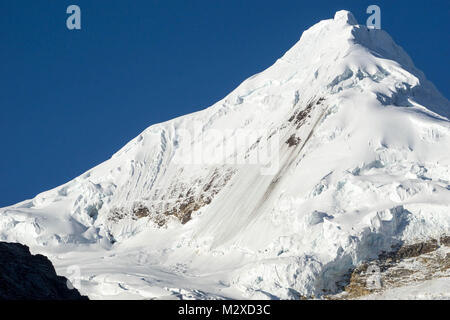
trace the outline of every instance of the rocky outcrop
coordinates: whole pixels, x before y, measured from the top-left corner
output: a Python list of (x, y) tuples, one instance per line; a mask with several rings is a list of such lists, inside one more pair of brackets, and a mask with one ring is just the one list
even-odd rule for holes
[(34, 255), (31, 254), (28, 247), (17, 243), (0, 242), (0, 300), (87, 300), (88, 298), (83, 296), (75, 289), (69, 289), (68, 284), (68, 280), (64, 277), (57, 275), (53, 266), (48, 258), (40, 254)]
[(170, 186), (165, 194), (160, 195), (160, 198), (156, 198), (152, 201), (136, 202), (129, 208), (125, 207), (117, 208), (113, 208), (109, 215), (108, 220), (115, 223), (128, 218), (135, 220), (146, 218), (155, 223), (158, 227), (162, 227), (166, 226), (169, 219), (174, 218), (182, 224), (184, 224), (190, 221), (194, 212), (211, 203), (212, 199), (225, 187), (236, 171), (227, 167), (222, 173), (219, 169), (215, 169), (210, 177), (205, 180), (197, 179), (191, 185), (179, 184), (181, 185), (174, 184)]
[(431, 239), (426, 241), (400, 246), (388, 253), (384, 252), (379, 256), (377, 260), (369, 261), (361, 264), (351, 271), (348, 283), (344, 288), (344, 292), (333, 297), (327, 297), (333, 299), (349, 299), (360, 298), (372, 294), (381, 293), (389, 289), (396, 288), (408, 285), (412, 283), (419, 283), (423, 281), (450, 276), (450, 249), (448, 236), (443, 236), (439, 239)]

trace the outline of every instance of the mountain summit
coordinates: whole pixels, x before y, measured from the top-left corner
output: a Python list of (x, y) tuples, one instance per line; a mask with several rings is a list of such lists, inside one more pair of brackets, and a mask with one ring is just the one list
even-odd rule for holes
[[(208, 298), (283, 298), (318, 297), (339, 293), (348, 281), (349, 271), (393, 249), (442, 237), (450, 233), (450, 140), (449, 103), (414, 65), (409, 57), (386, 32), (359, 25), (349, 11), (338, 11), (333, 19), (321, 21), (303, 33), (300, 40), (268, 69), (247, 79), (228, 95), (207, 109), (149, 127), (105, 162), (63, 185), (14, 206), (0, 209), (0, 240), (22, 242), (34, 251), (47, 254), (60, 272), (67, 273), (67, 266), (80, 266), (81, 292), (92, 298)], [(442, 274), (442, 281), (448, 281), (450, 275)]]

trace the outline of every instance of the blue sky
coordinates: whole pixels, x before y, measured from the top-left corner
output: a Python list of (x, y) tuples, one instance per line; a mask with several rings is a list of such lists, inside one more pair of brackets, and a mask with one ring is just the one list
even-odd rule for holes
[[(38, 193), (62, 184), (107, 159), (122, 146), (150, 125), (205, 108), (223, 97), (246, 78), (268, 67), (298, 40), (303, 30), (323, 19), (331, 18), (338, 9), (351, 10), (361, 24), (367, 19), (365, 10), (370, 3), (381, 6), (382, 26), (410, 55), (416, 64), (448, 99), (450, 95), (449, 80), (449, 36), (450, 5), (447, 0), (437, 1), (348, 1), (226, 0), (191, 1), (149, 0), (110, 0), (106, 1), (78, 0), (0, 0), (0, 207), (33, 197)], [(82, 12), (82, 31), (69, 31), (66, 27), (66, 8), (73, 3), (79, 5)]]

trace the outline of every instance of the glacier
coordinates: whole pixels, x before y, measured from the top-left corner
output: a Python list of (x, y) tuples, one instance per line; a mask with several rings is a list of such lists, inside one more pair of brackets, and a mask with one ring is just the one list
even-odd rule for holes
[(318, 298), (341, 291), (339, 283), (349, 270), (398, 244), (411, 243), (450, 234), (450, 104), (414, 65), (410, 57), (386, 32), (359, 25), (351, 13), (343, 10), (336, 13), (333, 19), (321, 21), (304, 32), (299, 41), (269, 68), (247, 79), (228, 95), (209, 108), (149, 127), (106, 161), (63, 185), (15, 205), (0, 209), (0, 240), (27, 244), (33, 253), (47, 254), (59, 273), (69, 278), (81, 293), (92, 299), (279, 299)]

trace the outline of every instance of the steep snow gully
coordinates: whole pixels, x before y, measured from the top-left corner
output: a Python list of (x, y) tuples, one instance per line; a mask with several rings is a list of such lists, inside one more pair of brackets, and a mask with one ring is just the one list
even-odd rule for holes
[[(105, 162), (63, 185), (20, 203), (0, 210), (0, 240), (27, 244), (33, 252), (48, 255), (59, 273), (69, 278), (79, 291), (92, 299), (239, 298), (320, 298), (341, 292), (350, 270), (392, 248), (450, 234), (450, 142), (449, 103), (414, 65), (408, 56), (386, 32), (359, 25), (349, 11), (338, 11), (333, 19), (321, 21), (303, 33), (300, 40), (268, 69), (246, 80), (227, 96), (207, 109), (149, 127)], [(450, 276), (443, 274), (439, 281), (448, 281)]]

